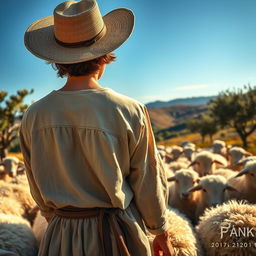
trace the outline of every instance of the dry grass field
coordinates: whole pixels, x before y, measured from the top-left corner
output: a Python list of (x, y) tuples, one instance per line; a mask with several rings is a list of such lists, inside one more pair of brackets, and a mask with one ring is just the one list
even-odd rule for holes
[[(212, 144), (209, 138), (207, 136), (204, 143), (202, 143), (200, 134), (186, 134), (188, 135), (179, 136), (179, 137), (160, 142), (158, 144), (167, 146), (178, 145), (183, 141), (190, 141), (194, 143), (199, 147), (203, 148), (208, 147)], [(242, 146), (242, 143), (239, 137), (233, 129), (227, 129), (219, 132), (213, 136), (213, 140), (214, 140), (218, 139), (223, 140), (229, 145), (233, 145)], [(256, 155), (256, 132), (255, 132), (250, 136), (248, 138), (249, 146), (248, 151), (255, 155)]]

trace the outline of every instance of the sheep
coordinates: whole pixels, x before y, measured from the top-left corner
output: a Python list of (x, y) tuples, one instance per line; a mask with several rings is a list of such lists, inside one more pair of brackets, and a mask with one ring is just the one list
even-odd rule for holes
[(199, 178), (198, 173), (192, 170), (186, 169), (181, 169), (175, 173), (173, 177), (168, 178), (168, 182), (172, 182), (169, 187), (169, 194), (168, 203), (170, 207), (173, 207), (177, 209), (182, 213), (186, 215), (191, 221), (194, 219), (194, 215), (196, 207), (197, 201), (196, 193), (187, 193), (187, 190), (199, 182)]
[(237, 191), (229, 191), (227, 197), (229, 199), (234, 199), (232, 198), (239, 199), (243, 199), (247, 200), (251, 203), (256, 203), (256, 199), (255, 195), (256, 191), (256, 160), (252, 161), (247, 162), (243, 170), (242, 170), (234, 177), (228, 180), (228, 184), (237, 189), (235, 190)]
[(243, 158), (237, 162), (234, 166), (236, 170), (241, 171), (244, 167), (247, 162), (254, 160), (256, 160), (256, 156), (249, 156), (244, 158)]
[(0, 250), (0, 256), (20, 256), (15, 253), (1, 249)]
[(200, 217), (200, 221), (196, 229), (198, 236), (203, 247), (208, 256), (246, 256), (252, 256), (256, 255), (255, 237), (256, 235), (256, 209), (255, 205), (251, 205), (244, 202), (229, 201), (215, 208), (207, 209), (202, 217)]
[(29, 212), (36, 204), (31, 195), (28, 187), (23, 185), (7, 183), (8, 184), (0, 183), (2, 184), (0, 187), (0, 197), (3, 197), (10, 198), (19, 202), (21, 206), (24, 210), (24, 214), (22, 216), (28, 220), (32, 223), (35, 217), (35, 214), (30, 214)]
[(168, 166), (168, 169), (174, 172), (175, 172), (181, 169), (189, 169), (187, 168), (188, 164), (188, 163), (180, 161), (173, 161), (175, 162), (171, 162)]
[(15, 200), (11, 198), (5, 197), (0, 197), (0, 213), (3, 214), (10, 214), (18, 216), (20, 216), (24, 215), (25, 212), (20, 203)]
[(186, 145), (183, 149), (183, 153), (186, 158), (190, 161), (192, 161), (194, 158), (195, 153), (196, 149), (195, 146)]
[(23, 185), (25, 186), (29, 186), (28, 179), (27, 180), (27, 175), (25, 174), (22, 174), (18, 175), (11, 180), (10, 183), (15, 184)]
[(173, 160), (177, 160), (181, 155), (183, 152), (183, 148), (179, 146), (173, 146), (172, 149), (171, 153), (173, 158)]
[(219, 168), (214, 171), (214, 175), (219, 175), (223, 176), (227, 179), (229, 179), (237, 175), (237, 172), (234, 171), (230, 169), (224, 168)]
[(237, 170), (236, 164), (241, 160), (248, 156), (249, 156), (253, 155), (242, 148), (240, 147), (233, 147), (228, 151), (228, 155), (230, 162), (230, 168), (235, 169), (233, 170)]
[[(197, 237), (194, 231), (192, 226), (187, 218), (178, 211), (174, 209), (168, 209), (168, 225), (169, 223), (168, 236), (169, 236), (176, 255), (177, 256), (202, 256), (202, 249)], [(149, 239), (152, 247), (152, 241), (155, 237), (153, 235), (149, 235)], [(152, 250), (152, 255), (154, 255), (153, 252)]]
[(227, 156), (227, 149), (225, 141), (219, 140), (215, 140), (212, 145), (213, 151), (213, 153), (219, 154), (225, 157)]
[(0, 248), (17, 254), (20, 256), (36, 256), (38, 250), (35, 238), (30, 226), (29, 222), (21, 217), (13, 215), (0, 214)]
[(194, 222), (196, 223), (198, 220), (199, 216), (201, 216), (206, 208), (213, 206), (215, 206), (221, 204), (225, 201), (226, 197), (226, 190), (236, 190), (235, 188), (228, 184), (226, 178), (220, 175), (208, 175), (206, 176), (201, 178), (198, 184), (192, 188), (188, 189), (187, 193), (192, 193), (196, 192), (198, 193), (197, 198), (197, 203)]
[(3, 158), (3, 161), (1, 163), (2, 166), (4, 166), (4, 172), (10, 176), (13, 177), (15, 177), (17, 174), (18, 167), (22, 164), (23, 164), (17, 157), (11, 156), (10, 156)]
[(38, 247), (39, 247), (42, 239), (48, 226), (48, 223), (44, 217), (42, 216), (40, 211), (38, 211), (35, 219), (33, 225), (32, 229), (36, 239)]
[(217, 154), (212, 153), (207, 151), (203, 151), (199, 153), (198, 153), (194, 160), (189, 166), (189, 167), (192, 166), (194, 167), (194, 170), (198, 172), (200, 177), (205, 176), (205, 175), (214, 173), (214, 172), (216, 168), (216, 164), (222, 165), (222, 166), (226, 167), (227, 165), (227, 160), (223, 157)]

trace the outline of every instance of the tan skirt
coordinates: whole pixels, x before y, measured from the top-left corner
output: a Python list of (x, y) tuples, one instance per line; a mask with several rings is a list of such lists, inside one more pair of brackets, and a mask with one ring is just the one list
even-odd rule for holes
[[(41, 243), (38, 256), (102, 256), (102, 246), (98, 229), (98, 217), (84, 218), (65, 218), (55, 215), (51, 220)], [(122, 221), (120, 225), (125, 238), (128, 249), (132, 256), (152, 256), (149, 241), (141, 218), (137, 211), (136, 207), (132, 204), (125, 210), (116, 210), (116, 213)], [(113, 256), (120, 256), (114, 236), (112, 229), (110, 235), (112, 243)]]

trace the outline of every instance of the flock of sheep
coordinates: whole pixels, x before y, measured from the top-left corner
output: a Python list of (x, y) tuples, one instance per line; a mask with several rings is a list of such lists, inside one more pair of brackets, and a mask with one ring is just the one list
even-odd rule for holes
[[(204, 149), (197, 149), (193, 143), (185, 142), (180, 146), (174, 146), (170, 147), (158, 146), (158, 150), (164, 162), (169, 184), (168, 212), (169, 218), (169, 235), (177, 256), (256, 256), (256, 157), (240, 147), (228, 147), (224, 141), (216, 140), (210, 148)], [(0, 164), (0, 256), (37, 256), (40, 241), (47, 227), (47, 222), (42, 216), (30, 194), (28, 184), (22, 163), (16, 157), (6, 157)], [(149, 235), (151, 242), (153, 237)]]
[[(165, 163), (166, 170), (169, 183), (169, 196), (168, 203), (171, 212), (174, 208), (176, 214), (172, 216), (172, 220), (175, 224), (175, 233), (170, 235), (171, 239), (175, 241), (179, 239), (180, 243), (174, 243), (174, 245), (177, 255), (188, 255), (192, 256), (196, 255), (217, 256), (256, 256), (256, 157), (242, 148), (237, 146), (231, 147), (227, 145), (224, 141), (216, 140), (211, 147), (204, 149), (197, 149), (193, 143), (187, 142), (183, 142), (181, 146), (176, 146), (168, 147), (158, 146), (159, 151)], [(185, 225), (184, 220), (187, 220), (187, 226), (191, 228), (191, 232), (184, 232)], [(191, 246), (191, 233), (193, 234), (193, 246)], [(170, 230), (173, 230), (174, 226), (170, 225)], [(184, 243), (188, 239), (190, 243)], [(179, 220), (182, 216), (182, 222)]]

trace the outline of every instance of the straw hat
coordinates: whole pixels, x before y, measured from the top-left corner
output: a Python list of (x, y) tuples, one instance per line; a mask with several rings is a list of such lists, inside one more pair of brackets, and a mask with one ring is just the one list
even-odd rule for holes
[(102, 17), (99, 10), (96, 0), (83, 0), (79, 2), (73, 1), (67, 1), (58, 5), (54, 11), (53, 16), (46, 17), (38, 20), (29, 26), (25, 33), (24, 41), (26, 47), (31, 53), (40, 58), (55, 63), (77, 63), (94, 59), (111, 52), (117, 48), (128, 39), (133, 29), (134, 23), (134, 16), (132, 11), (124, 8), (116, 9)]

